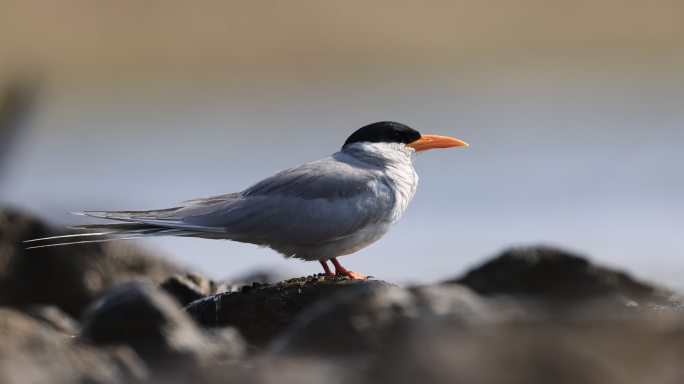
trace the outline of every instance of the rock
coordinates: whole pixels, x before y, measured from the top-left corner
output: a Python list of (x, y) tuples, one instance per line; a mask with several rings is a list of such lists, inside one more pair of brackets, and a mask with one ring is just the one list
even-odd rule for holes
[(228, 286), (224, 283), (219, 283), (209, 280), (198, 274), (194, 273), (189, 273), (184, 275), (177, 275), (170, 277), (160, 285), (163, 289), (177, 300), (180, 304), (184, 306), (192, 302), (213, 294), (220, 292), (224, 292), (228, 290)]
[(338, 361), (308, 357), (304, 359), (299, 356), (291, 357), (266, 355), (258, 357), (250, 361), (249, 366), (235, 367), (229, 367), (215, 366), (209, 367), (202, 372), (202, 383), (210, 384), (214, 383), (219, 384), (233, 383), (238, 384), (334, 384), (365, 383), (365, 372)]
[(326, 379), (318, 369), (308, 370), (306, 366), (327, 367), (327, 372), (338, 372), (336, 378), (339, 382), (442, 383), (464, 382), (469, 383), (547, 383), (550, 376), (558, 383), (605, 383), (642, 382), (672, 384), (684, 382), (684, 372), (681, 368), (681, 358), (684, 354), (684, 311), (669, 311), (657, 317), (636, 313), (618, 318), (570, 316), (564, 318), (527, 313), (525, 303), (518, 307), (515, 301), (482, 298), (460, 285), (446, 285), (403, 289), (395, 287), (372, 288), (340, 295), (334, 300), (319, 303), (302, 314), (281, 338), (276, 341), (263, 361), (258, 362), (256, 375), (262, 383), (287, 382), (274, 380), (276, 372), (270, 370), (273, 361), (284, 361), (299, 374), (290, 382), (314, 382)]
[(66, 234), (67, 232), (54, 229), (35, 217), (15, 210), (0, 210), (0, 305), (22, 306), (34, 303), (45, 304), (53, 304), (72, 316), (78, 317), (87, 304), (100, 293), (110, 287), (119, 283), (132, 280), (148, 280), (159, 284), (170, 276), (181, 273), (180, 269), (139, 249), (128, 243), (107, 243), (75, 245), (26, 250), (23, 241), (31, 239)]
[(483, 324), (501, 321), (501, 317), (491, 306), (468, 289), (460, 286), (429, 286), (407, 289), (386, 285), (365, 287), (339, 295), (333, 299), (319, 303), (301, 315), (285, 334), (274, 343), (271, 351), (280, 356), (305, 355), (309, 357), (320, 356), (343, 356), (358, 357), (370, 353), (379, 353), (393, 335), (401, 334), (406, 324), (420, 320), (424, 324), (447, 321), (460, 324)]
[(514, 248), (472, 270), (462, 277), (448, 282), (462, 284), (483, 295), (504, 295), (528, 298), (541, 299), (558, 304), (565, 304), (588, 300), (618, 303), (622, 305), (659, 307), (664, 306), (680, 306), (680, 298), (672, 292), (635, 280), (627, 274), (591, 263), (587, 259), (558, 249), (547, 247), (530, 247), (526, 248)]
[(44, 305), (35, 304), (20, 308), (23, 313), (49, 326), (55, 330), (67, 335), (74, 336), (77, 334), (79, 325), (77, 321), (57, 307), (52, 305)]
[(246, 274), (235, 276), (230, 279), (229, 290), (227, 291), (236, 291), (247, 285), (251, 285), (256, 282), (263, 285), (268, 284), (275, 284), (286, 279), (290, 276), (285, 275), (279, 270), (274, 270), (263, 269), (252, 271)]
[(247, 351), (247, 346), (246, 342), (238, 330), (233, 327), (222, 327), (218, 328), (203, 328), (202, 330), (206, 339), (206, 343), (210, 348), (212, 356), (211, 363), (233, 367), (235, 362), (239, 362), (241, 358), (243, 358)]
[(149, 283), (131, 282), (113, 288), (92, 304), (86, 312), (82, 323), (81, 338), (97, 345), (129, 344), (143, 358), (156, 373), (173, 376), (179, 373), (190, 374), (195, 368), (215, 362), (229, 362), (242, 357), (244, 347), (241, 337), (236, 332), (226, 331), (222, 334), (215, 334), (214, 340), (201, 331), (175, 300), (155, 285)]
[(0, 307), (0, 332), (3, 336), (0, 345), (0, 382), (5, 384), (46, 383), (133, 383), (145, 381), (148, 377), (146, 367), (128, 347), (98, 349), (82, 344), (78, 340), (57, 331), (51, 327), (18, 311)]
[[(556, 319), (507, 320), (483, 323), (457, 321), (458, 317), (441, 321), (427, 317), (408, 317), (382, 334), (384, 343), (371, 352), (353, 353), (348, 355), (328, 354), (318, 349), (305, 353), (266, 353), (251, 361), (247, 368), (228, 370), (214, 366), (205, 371), (207, 383), (239, 383), (243, 384), (336, 383), (481, 383), (543, 384), (551, 382), (563, 384), (580, 383), (594, 384), (625, 383), (681, 384), (684, 380), (684, 372), (681, 368), (681, 358), (684, 353), (684, 325), (682, 317), (670, 315), (656, 320), (637, 316), (621, 320), (595, 320), (569, 319), (561, 322)], [(333, 347), (339, 340), (333, 333), (338, 329), (334, 328), (324, 341)]]
[(232, 279), (230, 283), (226, 282), (217, 282), (207, 279), (196, 273), (190, 273), (183, 275), (176, 275), (169, 278), (161, 284), (161, 287), (178, 300), (184, 306), (194, 301), (216, 294), (241, 291), (244, 286), (252, 287), (255, 283), (258, 285), (264, 285), (273, 284), (281, 280), (283, 276), (274, 272), (264, 271), (258, 271)]
[(390, 284), (374, 280), (352, 280), (345, 278), (326, 278), (320, 275), (303, 278), (290, 279), (279, 283), (262, 285), (258, 283), (242, 287), (241, 291), (224, 293), (193, 302), (186, 307), (186, 311), (200, 323), (206, 326), (235, 326), (249, 342), (256, 346), (262, 346), (271, 341), (293, 322), (295, 317), (305, 309), (320, 300), (330, 300), (332, 295), (362, 287), (385, 286)]
[(403, 329), (402, 334), (393, 337), (367, 370), (366, 382), (371, 383), (464, 383), (483, 384), (487, 383), (542, 384), (551, 382), (561, 384), (584, 383), (589, 384), (630, 383), (676, 384), (684, 382), (684, 371), (681, 366), (684, 349), (684, 322), (675, 316), (663, 321), (641, 318), (633, 318), (617, 321), (596, 320), (588, 321), (579, 320), (551, 321), (539, 319), (532, 321), (519, 321), (469, 327), (455, 326), (447, 322), (432, 324), (415, 323)]

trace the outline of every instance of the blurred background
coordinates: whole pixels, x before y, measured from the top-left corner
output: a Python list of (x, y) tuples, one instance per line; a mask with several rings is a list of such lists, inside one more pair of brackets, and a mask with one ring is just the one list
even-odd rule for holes
[[(672, 0), (481, 1), (291, 2), (259, 1), (150, 2), (32, 1), (0, 0), (0, 91), (28, 82), (33, 102), (21, 124), (5, 124), (6, 129), (19, 126), (18, 132), (0, 132), (0, 205), (26, 208), (62, 226), (85, 222), (66, 211), (164, 208), (190, 198), (239, 191), (274, 172), (334, 153), (355, 129), (377, 120), (395, 120), (424, 132), (454, 136), (471, 143), (470, 149), (432, 151), (418, 157), (415, 166), (422, 180), (416, 198), (401, 222), (378, 243), (342, 260), (349, 268), (397, 283), (431, 282), (454, 276), (508, 246), (541, 243), (561, 246), (676, 289), (684, 290), (684, 151), (684, 2)], [(135, 241), (212, 277), (222, 278), (260, 269), (279, 269), (292, 276), (320, 272), (319, 264), (285, 260), (270, 250), (238, 243), (192, 239), (162, 238)]]

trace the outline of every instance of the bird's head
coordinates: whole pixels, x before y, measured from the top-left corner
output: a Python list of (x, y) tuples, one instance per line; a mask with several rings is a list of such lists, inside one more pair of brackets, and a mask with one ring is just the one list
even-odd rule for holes
[(367, 125), (354, 132), (346, 141), (343, 146), (343, 149), (349, 145), (356, 143), (370, 142), (373, 143), (392, 143), (401, 144), (416, 151), (421, 151), (438, 148), (461, 147), (467, 147), (470, 145), (465, 142), (451, 137), (443, 136), (422, 134), (415, 130), (403, 124), (394, 122), (385, 121)]
[(357, 143), (381, 143), (396, 144), (403, 145), (399, 148), (411, 148), (417, 152), (437, 148), (464, 147), (469, 147), (468, 143), (448, 136), (428, 135), (424, 135), (409, 126), (391, 121), (381, 121), (381, 122), (370, 124), (360, 128), (349, 137), (342, 147), (343, 149), (350, 145)]

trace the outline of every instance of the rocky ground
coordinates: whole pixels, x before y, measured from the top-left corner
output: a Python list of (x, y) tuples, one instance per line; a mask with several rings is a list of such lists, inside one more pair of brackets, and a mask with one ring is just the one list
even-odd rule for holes
[(511, 249), (459, 277), (436, 284), (404, 288), (378, 280), (359, 281), (311, 276), (270, 283), (262, 277), (253, 282), (214, 282), (173, 265), (128, 244), (81, 245), (25, 251), (22, 240), (63, 233), (24, 213), (5, 209), (0, 212), (0, 383), (350, 383), (417, 383), (684, 383), (684, 312), (680, 295), (558, 249), (537, 247)]

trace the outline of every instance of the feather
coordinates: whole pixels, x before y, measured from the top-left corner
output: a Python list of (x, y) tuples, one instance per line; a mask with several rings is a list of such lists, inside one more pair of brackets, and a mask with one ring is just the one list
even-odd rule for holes
[[(96, 228), (105, 227), (111, 229), (119, 226), (120, 231), (116, 231), (93, 233), (72, 234), (27, 240), (23, 243), (36, 243), (48, 241), (48, 244), (33, 245), (26, 248), (27, 250), (40, 248), (69, 245), (77, 244), (96, 243), (106, 242), (118, 240), (128, 240), (141, 238), (151, 236), (162, 236), (166, 235), (185, 236), (191, 236), (196, 234), (195, 232), (178, 229), (172, 229), (160, 227), (148, 226), (144, 228), (138, 223), (138, 229), (123, 229), (131, 226), (127, 223), (121, 224), (98, 224), (77, 226), (73, 228)], [(79, 238), (86, 238), (86, 240), (71, 240)], [(98, 239), (89, 239), (92, 237), (102, 237)]]
[(254, 185), (239, 193), (232, 193), (191, 200), (172, 208), (146, 211), (87, 211), (74, 213), (79, 215), (118, 221), (114, 223), (78, 225), (74, 228), (99, 231), (93, 234), (69, 235), (33, 240), (34, 248), (50, 246), (134, 239), (142, 237), (168, 235), (232, 240), (270, 247), (288, 257), (296, 257), (308, 260), (325, 259), (355, 252), (380, 238), (399, 218), (413, 196), (418, 181), (409, 154), (386, 143), (356, 143), (329, 157), (281, 172)]
[(62, 235), (42, 238), (32, 239), (23, 241), (23, 243), (29, 243), (45, 241), (61, 239), (73, 238), (78, 237), (84, 237), (101, 236), (114, 234), (117, 232), (101, 232), (99, 233), (84, 233), (78, 234)]
[(123, 237), (107, 238), (91, 240), (75, 241), (66, 242), (62, 242), (32, 246), (25, 248), (27, 250), (37, 249), (51, 247), (73, 245), (79, 244), (96, 243), (100, 243), (121, 240), (125, 240), (138, 239), (144, 236), (131, 236), (129, 237)]

